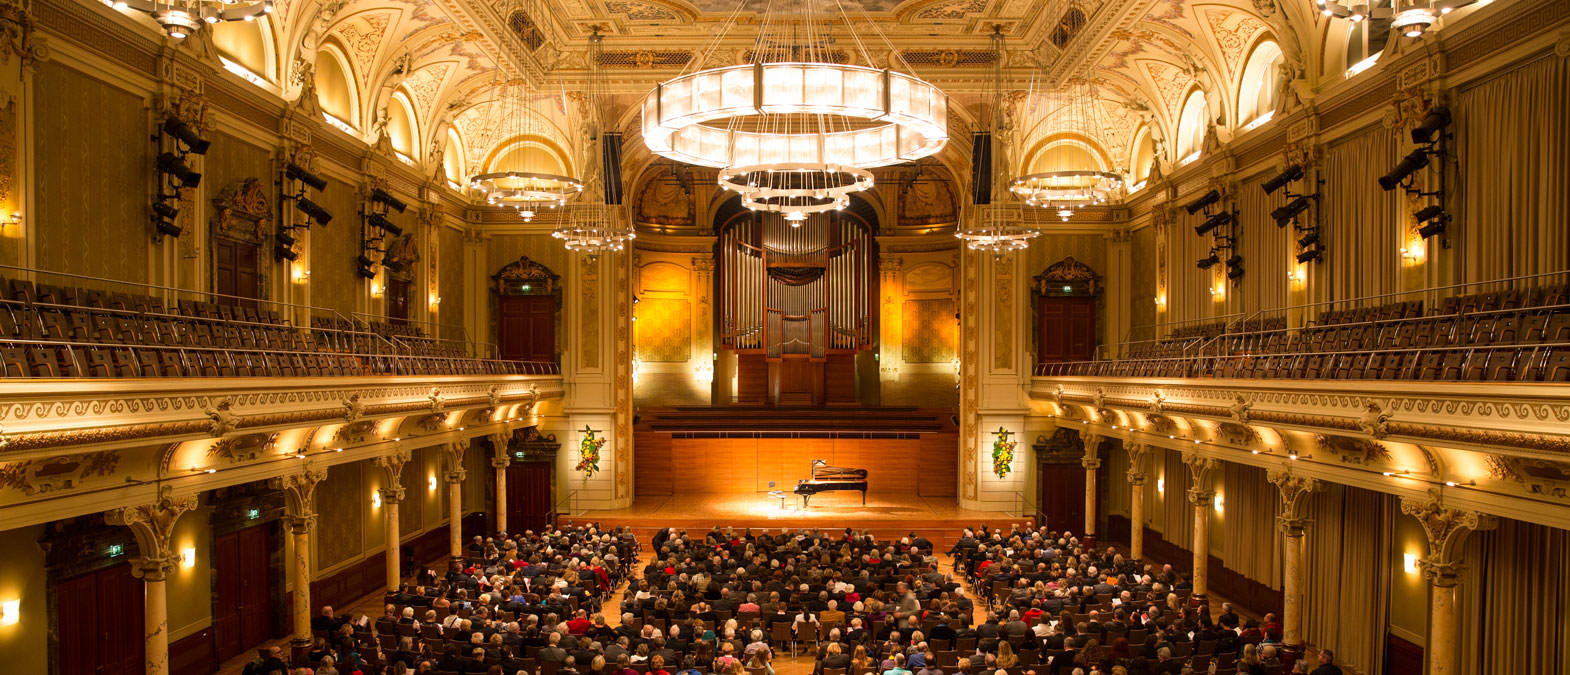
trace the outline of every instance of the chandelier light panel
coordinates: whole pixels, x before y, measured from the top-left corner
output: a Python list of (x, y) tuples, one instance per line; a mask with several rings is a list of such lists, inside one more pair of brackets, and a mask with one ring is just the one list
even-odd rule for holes
[(171, 1), (129, 0), (103, 0), (106, 5), (118, 10), (133, 10), (148, 14), (162, 27), (168, 37), (175, 39), (184, 39), (199, 29), (201, 24), (215, 24), (222, 21), (253, 21), (273, 11), (272, 0), (249, 1), (231, 0), (183, 0)]
[(1409, 38), (1420, 37), (1443, 16), (1457, 9), (1474, 4), (1477, 0), (1396, 0), (1393, 7), (1373, 7), (1370, 0), (1316, 0), (1317, 7), (1324, 16), (1355, 22), (1364, 21), (1389, 21), (1392, 29)]
[[(1125, 179), (1120, 174), (1093, 167), (1082, 167), (1034, 173), (1021, 176), (1010, 182), (1009, 190), (1027, 205), (1052, 211), (1063, 221), (1069, 221), (1075, 213), (1091, 206), (1103, 206), (1121, 199)], [(1058, 133), (1081, 139), (1086, 142), (1103, 137), (1107, 126), (1101, 114), (1096, 88), (1087, 76), (1072, 79), (1067, 92), (1049, 103), (1049, 116), (1055, 118), (1051, 125)]]

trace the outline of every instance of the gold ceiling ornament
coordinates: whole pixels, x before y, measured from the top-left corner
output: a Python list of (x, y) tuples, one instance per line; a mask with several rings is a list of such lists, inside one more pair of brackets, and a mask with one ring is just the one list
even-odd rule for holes
[(272, 12), (274, 8), (272, 0), (247, 1), (243, 0), (102, 0), (105, 5), (121, 11), (132, 10), (148, 14), (162, 27), (168, 37), (175, 39), (184, 39), (201, 28), (203, 24), (214, 24), (224, 21), (254, 21)]
[(596, 27), (590, 37), (589, 80), (587, 90), (587, 117), (591, 135), (597, 142), (602, 160), (597, 170), (591, 162), (589, 173), (590, 182), (600, 184), (599, 199), (590, 195), (568, 208), (567, 217), (552, 231), (552, 236), (561, 241), (567, 250), (583, 254), (592, 262), (602, 253), (621, 251), (636, 236), (622, 205), (622, 189), (619, 166), (623, 135), (605, 122), (613, 117), (605, 112), (608, 101), (603, 80), (601, 61), (604, 37)]
[[(686, 72), (657, 86), (642, 102), (642, 136), (650, 151), (672, 160), (720, 169), (719, 186), (742, 195), (746, 208), (777, 213), (797, 225), (809, 215), (847, 207), (850, 194), (873, 187), (870, 169), (918, 159), (937, 153), (947, 142), (947, 96), (934, 85), (903, 72), (845, 64), (842, 50), (832, 48), (831, 24), (842, 23), (866, 63), (875, 62), (852, 27), (855, 23), (840, 2), (820, 8), (818, 0), (805, 0), (799, 13), (785, 13), (766, 6), (759, 15), (756, 42), (745, 63)], [(742, 0), (694, 64), (707, 63), (724, 36), (735, 24), (747, 0)]]
[[(1076, 212), (1092, 206), (1102, 206), (1119, 201), (1123, 195), (1124, 180), (1121, 174), (1095, 167), (1080, 167), (1021, 175), (1012, 181), (1009, 190), (1030, 206), (1056, 211), (1061, 221), (1069, 221)], [(1047, 116), (1056, 119), (1052, 128), (1078, 142), (1088, 143), (1103, 136), (1103, 131), (1107, 126), (1100, 109), (1096, 87), (1089, 77), (1083, 76), (1070, 79), (1065, 92), (1049, 98)], [(1091, 147), (1086, 152), (1094, 157), (1100, 152)]]
[(974, 176), (976, 180), (989, 179), (989, 185), (972, 190), (976, 207), (972, 216), (962, 220), (955, 233), (969, 249), (992, 254), (998, 261), (1013, 252), (1027, 249), (1031, 240), (1040, 234), (1040, 230), (1027, 221), (1019, 204), (1003, 201), (1006, 196), (1003, 154), (992, 149), (1005, 129), (1004, 120), (1005, 90), (1003, 79), (1004, 38), (1001, 26), (995, 26), (991, 39), (995, 57), (992, 63), (993, 70), (989, 90), (990, 111), (985, 116), (985, 129), (976, 134), (973, 160), (978, 167), (985, 163), (989, 168), (985, 176)]

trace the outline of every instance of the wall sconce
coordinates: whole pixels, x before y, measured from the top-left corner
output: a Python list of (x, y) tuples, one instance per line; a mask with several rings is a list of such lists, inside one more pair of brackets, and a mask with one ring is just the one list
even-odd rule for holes
[(1400, 249), (1400, 253), (1403, 263), (1410, 265), (1417, 265), (1422, 263), (1424, 259), (1426, 251), (1423, 240), (1419, 238), (1415, 238)]
[(381, 283), (373, 279), (370, 283), (370, 292), (373, 297), (380, 297), (382, 294), (382, 287)]
[(180, 567), (184, 569), (190, 569), (195, 567), (196, 563), (196, 552), (194, 547), (188, 547), (180, 549)]
[(1287, 275), (1289, 282), (1299, 287), (1306, 282), (1306, 272), (1303, 264), (1297, 264), (1289, 271)]
[(8, 599), (0, 602), (0, 626), (10, 626), (18, 624), (20, 619), (19, 603), (19, 599)]
[(12, 212), (3, 219), (0, 219), (0, 230), (7, 226), (20, 226), (23, 221), (23, 215), (19, 212)]
[(297, 262), (292, 264), (290, 272), (292, 281), (297, 284), (302, 283), (306, 283), (310, 277), (310, 270), (302, 263)]
[(1403, 568), (1405, 572), (1410, 575), (1415, 575), (1419, 573), (1419, 556), (1414, 553), (1403, 553)]
[(1219, 514), (1224, 512), (1224, 499), (1223, 495), (1218, 493), (1213, 497), (1213, 506), (1215, 511)]
[(1215, 286), (1210, 291), (1213, 297), (1218, 301), (1223, 300), (1226, 295), (1226, 286), (1224, 282), (1217, 282)]
[(707, 384), (713, 382), (714, 372), (714, 367), (712, 361), (703, 361), (694, 366), (694, 374), (696, 381), (703, 384)]
[(428, 491), (434, 492), (437, 488), (438, 483), (435, 474), (428, 475)]
[(1161, 293), (1154, 298), (1154, 302), (1159, 311), (1165, 310), (1167, 305), (1167, 297), (1165, 293)]
[(1156, 485), (1158, 493), (1164, 495), (1164, 478), (1158, 478)]
[(442, 300), (439, 295), (432, 295), (429, 300), (429, 304), (432, 309), (438, 308)]
[(379, 490), (373, 489), (372, 494), (372, 500), (371, 500), (373, 508), (381, 508), (382, 502)]

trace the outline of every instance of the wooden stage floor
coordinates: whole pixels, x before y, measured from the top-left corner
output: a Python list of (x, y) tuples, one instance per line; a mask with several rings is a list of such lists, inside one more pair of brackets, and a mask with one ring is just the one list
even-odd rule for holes
[(896, 537), (914, 530), (942, 546), (954, 541), (964, 528), (985, 523), (996, 526), (1023, 521), (1020, 516), (994, 511), (971, 511), (960, 509), (954, 497), (922, 498), (911, 495), (869, 494), (863, 507), (859, 492), (834, 492), (814, 495), (808, 508), (803, 509), (800, 496), (787, 492), (784, 500), (765, 493), (637, 497), (630, 508), (609, 510), (589, 510), (557, 518), (561, 524), (595, 522), (604, 527), (631, 526), (642, 540), (661, 527), (676, 527), (694, 534), (705, 532), (716, 525), (752, 529), (845, 528), (868, 529), (880, 537)]

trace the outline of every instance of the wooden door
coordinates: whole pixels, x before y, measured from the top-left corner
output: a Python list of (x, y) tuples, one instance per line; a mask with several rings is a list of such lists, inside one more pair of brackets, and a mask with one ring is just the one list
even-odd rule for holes
[(1094, 297), (1039, 296), (1037, 316), (1038, 326), (1037, 352), (1039, 363), (1048, 363), (1094, 359), (1097, 342), (1096, 329), (1096, 302)]
[(1039, 464), (1038, 469), (1038, 495), (1040, 522), (1053, 531), (1069, 531), (1082, 534), (1084, 524), (1085, 490), (1085, 470), (1078, 464)]
[(219, 237), (214, 239), (215, 268), (214, 291), (220, 295), (218, 302), (224, 304), (242, 304), (254, 307), (255, 302), (242, 299), (253, 299), (259, 297), (258, 247), (230, 239)]
[(55, 587), (58, 611), (58, 659), (60, 675), (133, 675), (145, 672), (143, 636), (143, 582), (132, 575), (130, 565), (123, 563), (58, 582)]
[(499, 304), (498, 337), (501, 358), (538, 361), (555, 361), (555, 299), (551, 296), (501, 296)]
[(507, 486), (508, 526), (514, 533), (529, 530), (539, 531), (547, 525), (552, 506), (551, 481), (552, 464), (548, 462), (513, 462), (507, 468)]
[(387, 298), (386, 315), (393, 323), (402, 323), (407, 321), (409, 317), (409, 307), (412, 283), (407, 280), (389, 277), (387, 281)]
[(271, 638), (272, 600), (271, 576), (269, 569), (271, 524), (251, 527), (214, 538), (214, 644), (220, 662), (244, 652)]

